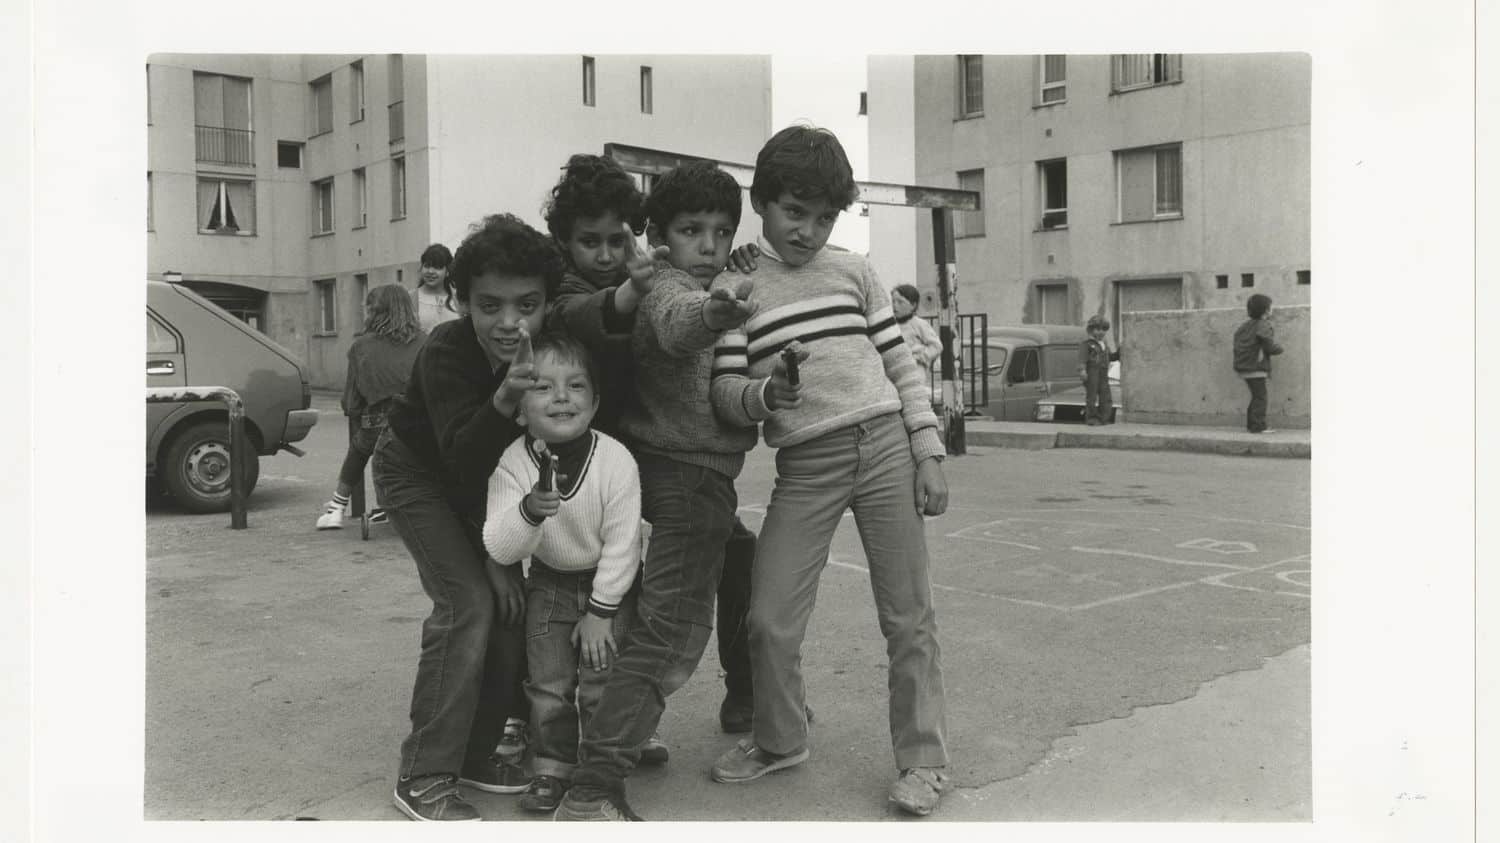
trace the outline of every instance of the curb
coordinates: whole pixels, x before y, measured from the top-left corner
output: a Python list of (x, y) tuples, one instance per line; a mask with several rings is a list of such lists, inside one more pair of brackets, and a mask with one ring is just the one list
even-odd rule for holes
[(1058, 431), (1021, 432), (974, 429), (971, 425), (964, 435), (968, 444), (1022, 450), (1043, 450), (1055, 448), (1085, 448), (1127, 450), (1158, 450), (1236, 456), (1311, 459), (1311, 443), (1232, 436), (1222, 437), (1157, 433), (1119, 433)]

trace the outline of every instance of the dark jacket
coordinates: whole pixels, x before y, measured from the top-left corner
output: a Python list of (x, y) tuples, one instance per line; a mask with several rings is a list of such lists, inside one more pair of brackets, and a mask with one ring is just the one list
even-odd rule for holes
[(488, 494), (488, 482), (504, 449), (524, 432), (513, 420), (499, 415), (491, 398), (506, 378), (508, 364), (494, 371), (476, 336), (471, 320), (467, 316), (437, 325), (418, 353), (405, 393), (393, 402), (388, 418), (389, 429), (422, 461), (444, 478), (444, 492), (458, 513), (483, 520)]
[(1271, 324), (1264, 319), (1248, 319), (1235, 330), (1233, 342), (1233, 365), (1236, 372), (1241, 373), (1261, 371), (1269, 373), (1271, 368), (1269, 356), (1282, 353), (1283, 349), (1274, 339), (1274, 330)]
[(373, 408), (379, 408), (389, 400), (404, 392), (416, 358), (426, 338), (425, 333), (419, 332), (404, 345), (380, 334), (364, 334), (356, 338), (349, 349), (345, 391), (340, 401), (346, 416), (358, 416)]
[(616, 286), (596, 287), (589, 281), (571, 271), (565, 274), (558, 294), (550, 305), (546, 321), (546, 329), (570, 334), (584, 344), (593, 354), (599, 375), (600, 405), (593, 422), (592, 427), (620, 440), (619, 423), (628, 405), (636, 400), (631, 348), (631, 336), (634, 324), (634, 314), (619, 314), (614, 305)]
[(1090, 374), (1101, 371), (1107, 373), (1109, 362), (1119, 360), (1120, 356), (1118, 351), (1110, 352), (1104, 344), (1090, 337), (1081, 342), (1079, 351), (1078, 376), (1086, 379)]

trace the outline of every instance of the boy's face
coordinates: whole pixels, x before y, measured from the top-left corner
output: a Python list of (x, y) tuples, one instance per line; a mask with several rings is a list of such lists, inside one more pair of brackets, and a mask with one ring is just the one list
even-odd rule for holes
[(894, 314), (899, 320), (914, 312), (916, 305), (908, 300), (904, 295), (897, 293), (892, 295), (891, 300)]
[(540, 277), (508, 275), (490, 271), (471, 280), (468, 301), (459, 303), (462, 311), (469, 313), (478, 340), (493, 368), (512, 361), (519, 344), (519, 328), (524, 325), (528, 332), (533, 335), (541, 332), (546, 300), (546, 282)]
[(598, 397), (585, 368), (576, 361), (566, 360), (551, 352), (544, 352), (535, 360), (536, 385), (522, 397), (519, 410), (522, 422), (532, 436), (551, 444), (571, 441), (586, 432), (598, 406)]
[(672, 266), (687, 273), (705, 285), (723, 270), (728, 260), (736, 227), (727, 211), (699, 211), (678, 213), (667, 223), (665, 232), (652, 225), (648, 238), (652, 246), (667, 245), (669, 249), (668, 261)]
[(574, 268), (586, 279), (597, 287), (609, 286), (619, 279), (624, 268), (630, 234), (616, 212), (608, 211), (596, 217), (583, 217), (574, 221), (571, 233), (563, 245)]
[(1091, 337), (1097, 341), (1101, 341), (1108, 329), (1096, 326), (1088, 329), (1088, 332)]
[(435, 292), (443, 289), (443, 285), (448, 273), (448, 269), (422, 264), (420, 268), (420, 284), (430, 292)]
[(770, 202), (762, 202), (752, 197), (752, 206), (763, 219), (763, 235), (785, 262), (798, 267), (808, 262), (826, 245), (840, 212), (826, 198), (812, 199), (800, 199), (785, 190), (778, 199)]

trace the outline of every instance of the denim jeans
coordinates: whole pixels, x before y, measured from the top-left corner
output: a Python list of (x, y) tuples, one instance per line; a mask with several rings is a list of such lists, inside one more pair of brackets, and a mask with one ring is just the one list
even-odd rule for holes
[(806, 747), (805, 691), (800, 668), (800, 651), (834, 533), (846, 510), (852, 509), (865, 553), (880, 629), (887, 642), (890, 729), (897, 768), (947, 765), (945, 701), (922, 518), (916, 511), (913, 494), (915, 470), (901, 416), (891, 413), (776, 452), (777, 475), (760, 537), (752, 578), (750, 628), (755, 690), (754, 740), (761, 748), (783, 755)]
[(1251, 396), (1246, 414), (1247, 430), (1251, 432), (1260, 432), (1265, 430), (1267, 426), (1266, 418), (1267, 404), (1267, 378), (1261, 377), (1250, 377), (1245, 380)]
[(338, 482), (351, 488), (358, 486), (362, 482), (364, 470), (372, 455), (380, 434), (384, 431), (384, 427), (363, 427), (359, 422), (359, 418), (351, 419), (348, 448), (338, 476)]
[(748, 699), (753, 695), (752, 671), (750, 662), (748, 612), (750, 600), (751, 575), (756, 549), (756, 536), (736, 516), (725, 550), (722, 572), (717, 592), (716, 629), (717, 649), (728, 695)]
[(732, 479), (718, 472), (651, 453), (638, 453), (637, 458), (641, 476), (643, 517), (652, 525), (636, 619), (606, 685), (595, 714), (583, 732), (574, 784), (622, 794), (626, 776), (639, 760), (639, 748), (655, 730), (665, 707), (665, 698), (685, 684), (701, 658), (710, 634), (725, 548), (735, 517), (737, 499)]
[[(587, 728), (611, 671), (593, 669), (581, 663), (578, 647), (571, 641), (574, 630), (585, 614), (593, 587), (594, 571), (574, 572), (557, 571), (533, 560), (526, 583), (526, 648), (529, 677), (524, 685), (531, 710), (530, 722), (534, 739), (533, 775), (550, 775), (570, 782), (577, 764), (580, 726)], [(629, 590), (612, 622), (611, 629), (617, 648), (621, 648), (635, 616), (639, 585)]]
[(401, 746), (401, 777), (462, 772), (464, 766), (484, 760), (494, 751), (508, 715), (525, 719), (528, 713), (521, 682), (525, 675), (525, 638), (523, 626), (504, 627), (496, 621), (496, 598), (483, 567), (488, 564), (481, 537), (481, 526), (459, 515), (446, 495), (440, 476), (427, 467), (389, 430), (381, 436), (375, 451), (374, 476), (377, 496), (415, 562), (422, 586), (434, 606), (422, 626), (421, 648), (410, 709), (412, 730)]

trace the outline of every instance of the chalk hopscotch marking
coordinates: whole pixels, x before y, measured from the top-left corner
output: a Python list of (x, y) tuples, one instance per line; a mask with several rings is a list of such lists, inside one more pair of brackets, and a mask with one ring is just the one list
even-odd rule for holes
[(1300, 575), (1310, 575), (1310, 570), (1294, 570), (1278, 572), (1275, 575), (1278, 580), (1294, 585), (1311, 588), (1311, 584), (1310, 579), (1304, 580), (1296, 578)]
[(1250, 570), (1244, 566), (1234, 565), (1226, 563), (1177, 559), (1121, 549), (1096, 548), (1073, 546), (1070, 550), (1082, 553), (1091, 554), (1119, 556), (1144, 559), (1175, 565), (1226, 568), (1236, 571)]
[(1198, 538), (1177, 544), (1176, 548), (1202, 550), (1227, 555), (1257, 552), (1257, 546), (1253, 543), (1245, 541), (1237, 541), (1208, 538)]

